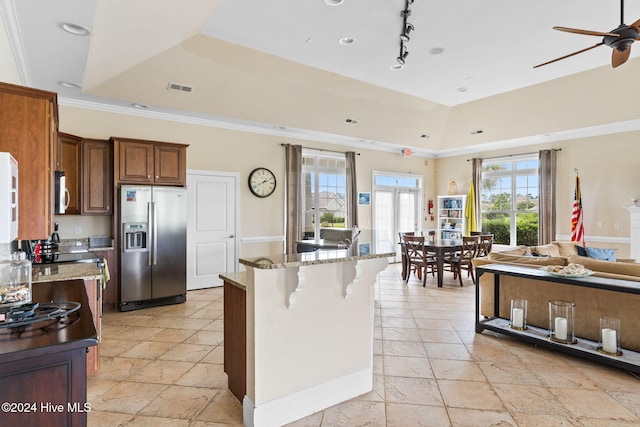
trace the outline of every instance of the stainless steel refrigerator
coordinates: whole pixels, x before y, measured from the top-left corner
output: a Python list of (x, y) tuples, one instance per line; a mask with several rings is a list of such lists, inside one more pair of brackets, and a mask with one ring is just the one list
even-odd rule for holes
[(119, 311), (127, 311), (154, 306), (184, 302), (186, 298), (186, 249), (187, 192), (185, 188), (136, 185), (123, 185), (120, 189), (119, 219), (120, 225), (120, 272)]

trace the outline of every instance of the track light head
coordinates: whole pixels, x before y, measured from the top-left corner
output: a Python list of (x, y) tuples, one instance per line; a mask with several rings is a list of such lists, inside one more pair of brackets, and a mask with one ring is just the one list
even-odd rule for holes
[(397, 57), (397, 62), (401, 65), (405, 65), (405, 60), (402, 56), (398, 56), (400, 57)]
[(403, 42), (407, 42), (411, 40), (410, 39), (409, 35), (412, 30), (414, 30), (414, 27), (411, 23), (407, 24), (403, 32), (400, 36), (400, 38)]

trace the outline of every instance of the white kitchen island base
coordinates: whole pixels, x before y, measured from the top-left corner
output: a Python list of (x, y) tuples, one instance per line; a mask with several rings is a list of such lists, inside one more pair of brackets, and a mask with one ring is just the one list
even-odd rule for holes
[[(246, 393), (242, 400), (245, 426), (280, 426), (371, 391), (373, 384), (374, 283), (378, 274), (387, 266), (387, 257), (394, 255), (390, 247), (387, 252), (351, 257), (346, 250), (330, 251), (330, 258), (324, 251), (288, 256), (286, 261), (240, 260), (248, 268), (241, 283), (236, 285), (244, 288), (246, 300)], [(222, 276), (226, 285), (234, 279)], [(228, 371), (230, 385), (233, 374)], [(225, 329), (233, 327), (225, 322)]]

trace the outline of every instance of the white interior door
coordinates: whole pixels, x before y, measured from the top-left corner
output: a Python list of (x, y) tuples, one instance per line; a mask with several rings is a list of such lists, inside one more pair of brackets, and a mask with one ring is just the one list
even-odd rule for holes
[(221, 273), (230, 273), (238, 271), (238, 210), (237, 206), (239, 189), (238, 185), (239, 175), (220, 172), (198, 171), (187, 171), (188, 199), (187, 244), (187, 290), (219, 286), (223, 284), (222, 280), (217, 276)]

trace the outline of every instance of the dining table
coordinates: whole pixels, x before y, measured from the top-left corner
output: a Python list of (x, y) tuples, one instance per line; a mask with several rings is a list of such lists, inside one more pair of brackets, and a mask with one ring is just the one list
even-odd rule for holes
[[(437, 239), (434, 241), (429, 241), (425, 240), (424, 245), (426, 251), (434, 254), (437, 268), (437, 287), (443, 287), (444, 268), (444, 260), (447, 253), (458, 251), (462, 250), (462, 239)], [(404, 249), (402, 252), (402, 277), (405, 282), (409, 274), (408, 261)]]

